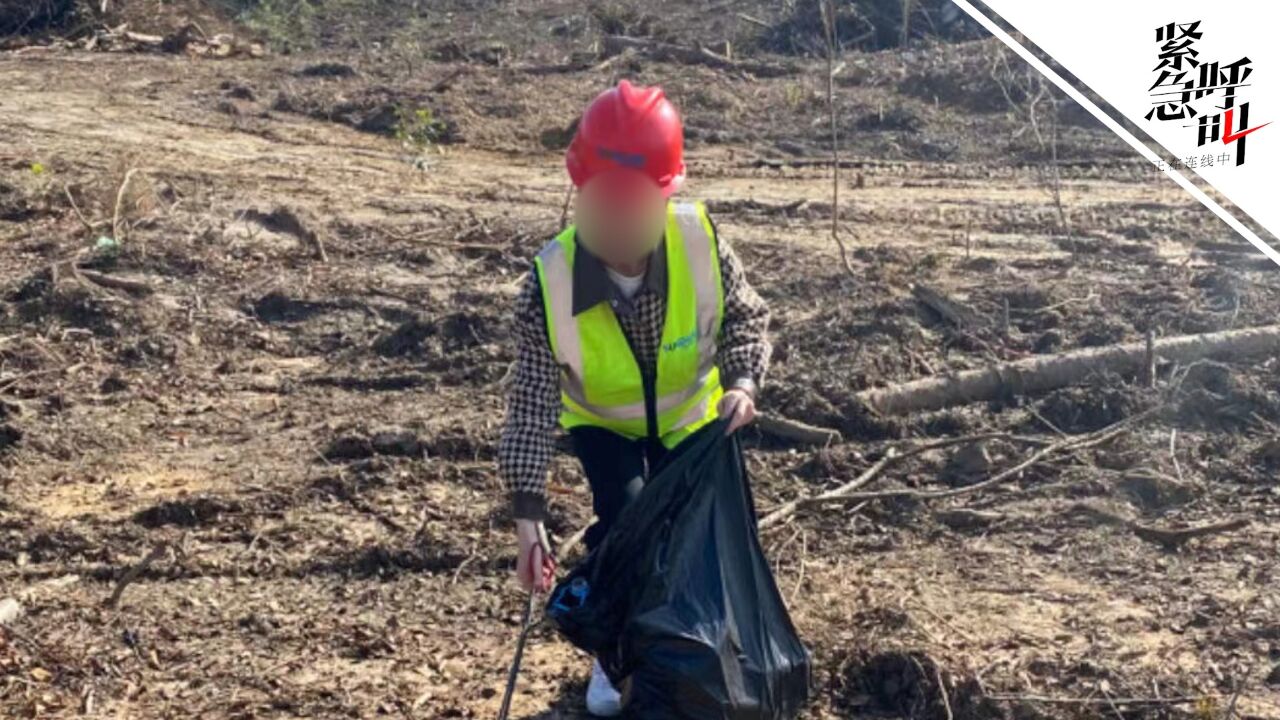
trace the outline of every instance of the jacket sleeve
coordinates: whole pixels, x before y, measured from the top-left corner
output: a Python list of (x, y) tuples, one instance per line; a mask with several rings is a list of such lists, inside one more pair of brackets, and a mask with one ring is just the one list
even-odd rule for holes
[(713, 227), (720, 264), (724, 298), (724, 314), (718, 348), (718, 363), (723, 375), (722, 383), (727, 389), (743, 379), (755, 386), (762, 384), (772, 353), (772, 345), (767, 334), (770, 312), (765, 302), (749, 283), (741, 260), (713, 223)]
[(559, 371), (548, 338), (539, 282), (536, 271), (531, 271), (522, 288), (516, 302), (513, 329), (517, 347), (516, 366), (508, 397), (507, 413), (498, 450), (499, 471), (509, 492), (515, 518), (542, 520), (546, 517), (546, 471), (555, 451), (554, 434), (560, 411)]

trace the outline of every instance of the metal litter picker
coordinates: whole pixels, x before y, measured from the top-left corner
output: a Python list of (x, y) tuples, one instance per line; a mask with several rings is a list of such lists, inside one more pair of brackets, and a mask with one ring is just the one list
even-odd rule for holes
[[(502, 703), (497, 718), (501, 720), (507, 720), (526, 641), (532, 630), (541, 622), (542, 618), (534, 619), (534, 609), (537, 603), (538, 587), (530, 590), (523, 616), (513, 659), (509, 671)], [(543, 552), (544, 564), (540, 569), (547, 584), (554, 578), (555, 566), (549, 542), (544, 528), (539, 524), (539, 544)], [(530, 555), (535, 548), (531, 548)]]

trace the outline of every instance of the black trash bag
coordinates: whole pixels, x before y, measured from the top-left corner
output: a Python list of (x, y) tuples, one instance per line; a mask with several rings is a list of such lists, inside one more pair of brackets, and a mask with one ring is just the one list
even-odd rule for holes
[(794, 717), (808, 700), (811, 661), (790, 620), (759, 541), (754, 509), (737, 437), (725, 437), (725, 423), (718, 420), (691, 436), (665, 461), (638, 497), (625, 508), (597, 548), (552, 590), (546, 611), (561, 632), (576, 646), (597, 656), (613, 683), (624, 690), (625, 717), (647, 720), (781, 720)]

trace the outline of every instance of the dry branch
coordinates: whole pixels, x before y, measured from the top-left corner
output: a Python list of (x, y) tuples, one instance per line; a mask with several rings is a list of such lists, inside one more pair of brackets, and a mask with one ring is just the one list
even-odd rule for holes
[(1115, 698), (1105, 697), (1056, 697), (1027, 694), (1000, 694), (992, 693), (984, 696), (994, 700), (1051, 704), (1092, 705), (1112, 704), (1125, 706), (1132, 705), (1156, 706), (1161, 705), (1178, 705), (1196, 703), (1204, 700), (1220, 697), (1214, 694), (1193, 696), (1149, 697)]
[(756, 422), (760, 431), (772, 436), (807, 444), (826, 445), (841, 442), (842, 438), (839, 432), (835, 430), (811, 425), (772, 414), (760, 416)]
[(575, 186), (569, 182), (566, 192), (563, 204), (558, 227), (562, 228), (567, 227), (567, 222), (571, 204), (575, 190)]
[(592, 516), (585, 525), (580, 528), (571, 535), (567, 537), (565, 541), (556, 548), (556, 554), (560, 560), (567, 558), (574, 549), (583, 541), (588, 530), (597, 520), (595, 516)]
[[(1030, 358), (944, 376), (930, 377), (893, 386), (862, 391), (856, 397), (863, 405), (883, 415), (898, 415), (919, 411), (936, 410), (968, 403), (993, 400), (1002, 397), (1043, 392), (1083, 381), (1091, 375), (1105, 371), (1133, 374), (1141, 371), (1148, 354), (1146, 342), (1138, 342), (1105, 347), (1084, 349), (1050, 356)], [(1280, 351), (1280, 324), (1253, 328), (1162, 339), (1154, 343), (1153, 352), (1158, 357), (1184, 365), (1211, 357), (1226, 357), (1235, 360), (1274, 355)]]
[(154, 289), (150, 284), (143, 281), (129, 279), (77, 267), (76, 272), (85, 279), (100, 286), (121, 290), (138, 295), (148, 295), (153, 293)]
[(1034, 445), (1049, 445), (1048, 441), (1036, 437), (1015, 435), (1002, 432), (989, 432), (941, 439), (909, 447), (901, 452), (900, 459), (920, 454), (928, 451), (957, 445), (961, 445), (998, 440)]
[(96, 223), (92, 223), (85, 217), (75, 201), (69, 187), (64, 184), (63, 187), (65, 195), (74, 213), (79, 220), (89, 232), (96, 232), (96, 226), (105, 224), (105, 221), (100, 221)]
[(1104, 523), (1127, 528), (1141, 539), (1161, 545), (1168, 549), (1175, 549), (1193, 538), (1220, 534), (1244, 528), (1249, 525), (1249, 519), (1241, 518), (1183, 528), (1168, 528), (1140, 523), (1113, 512), (1089, 503), (1078, 503), (1070, 508), (1075, 512), (1091, 515)]
[(133, 175), (137, 172), (137, 168), (129, 168), (125, 173), (118, 188), (115, 200), (114, 207), (113, 216), (111, 224), (112, 232), (112, 238), (117, 242), (122, 241), (121, 228), (121, 214), (122, 206), (126, 192)]
[(427, 92), (433, 94), (441, 92), (447, 89), (454, 81), (468, 70), (467, 66), (461, 66), (447, 73), (428, 88)]
[(986, 433), (982, 434), (943, 439), (922, 444), (902, 450), (890, 446), (884, 457), (854, 480), (830, 491), (812, 497), (795, 499), (779, 506), (760, 521), (761, 530), (774, 526), (793, 515), (798, 509), (832, 503), (845, 503), (841, 498), (866, 485), (878, 475), (888, 464), (932, 450), (957, 445), (996, 439), (1033, 444), (1047, 444), (1038, 439), (1015, 436), (1005, 433)]
[(160, 542), (138, 563), (132, 567), (121, 576), (112, 595), (105, 601), (105, 606), (109, 608), (115, 608), (126, 587), (134, 581), (156, 560), (168, 551), (170, 546), (168, 542)]
[(921, 500), (928, 500), (954, 497), (974, 493), (1002, 483), (1020, 475), (1026, 469), (1057, 453), (1069, 453), (1105, 443), (1126, 430), (1128, 426), (1151, 415), (1163, 406), (1157, 406), (1120, 421), (1098, 431), (1084, 435), (1070, 436), (1042, 447), (1025, 460), (980, 482), (962, 487), (935, 491), (907, 489), (860, 493), (848, 493), (810, 499), (806, 504), (847, 504), (871, 500), (907, 498)]
[[(939, 692), (943, 701), (946, 714), (947, 720), (954, 720), (954, 715), (951, 704), (947, 687), (942, 674), (941, 668), (935, 664), (934, 671)], [(904, 18), (904, 39), (906, 32)]]
[(799, 508), (844, 495), (864, 486), (870, 482), (892, 461), (898, 456), (893, 449), (889, 449), (884, 456), (856, 478), (850, 482), (816, 496), (808, 498), (801, 498), (787, 502), (772, 511), (760, 520), (758, 526), (762, 531), (785, 520), (794, 514)]
[(1156, 526), (1133, 523), (1130, 527), (1139, 538), (1163, 545), (1170, 548), (1175, 548), (1193, 538), (1220, 534), (1244, 528), (1249, 525), (1249, 520), (1244, 518), (1231, 520), (1184, 528), (1164, 528)]

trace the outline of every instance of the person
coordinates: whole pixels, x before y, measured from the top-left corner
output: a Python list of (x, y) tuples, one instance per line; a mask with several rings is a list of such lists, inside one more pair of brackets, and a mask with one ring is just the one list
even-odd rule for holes
[[(682, 125), (678, 113), (659, 87), (638, 87), (624, 80), (597, 96), (585, 110), (566, 155), (567, 170), (578, 192), (573, 223), (542, 248), (516, 300), (514, 329), (517, 357), (499, 451), (500, 471), (510, 492), (518, 544), (517, 575), (526, 590), (549, 590), (555, 565), (545, 538), (547, 467), (554, 453), (556, 424), (567, 430), (589, 485), (596, 519), (583, 537), (588, 550), (598, 545), (625, 505), (639, 495), (652, 470), (680, 441), (719, 417), (730, 433), (754, 420), (756, 396), (772, 350), (766, 334), (770, 311), (748, 282), (738, 256), (718, 233), (703, 204), (673, 201), (672, 196), (685, 180)], [(595, 661), (586, 697), (588, 712), (600, 717), (621, 713), (620, 695)]]

